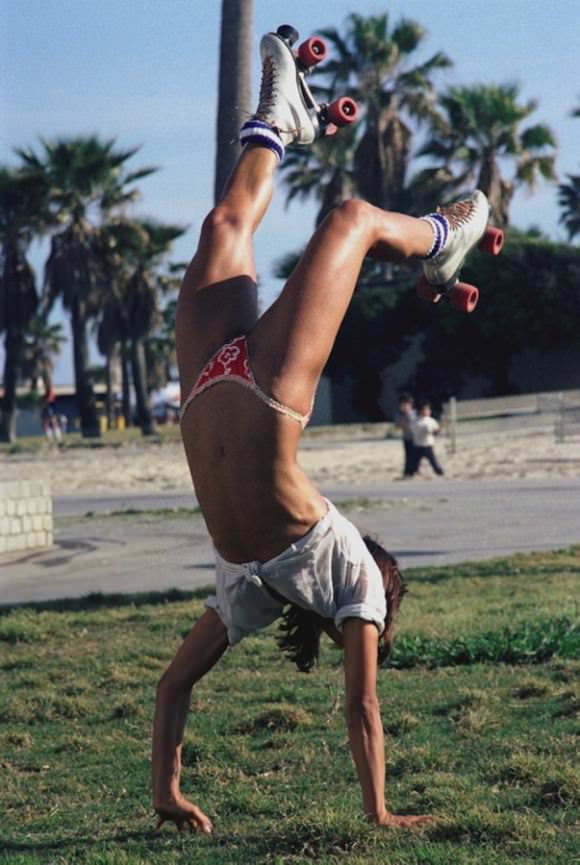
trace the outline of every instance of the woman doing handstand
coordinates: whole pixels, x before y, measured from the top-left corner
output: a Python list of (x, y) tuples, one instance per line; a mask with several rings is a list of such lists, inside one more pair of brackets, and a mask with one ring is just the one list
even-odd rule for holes
[[(387, 654), (392, 640), (393, 622), (404, 589), (394, 560), (379, 545), (367, 540), (320, 493), (297, 464), (297, 447), (312, 408), (315, 391), (356, 285), (365, 256), (396, 262), (415, 256), (425, 259), (425, 270), (434, 282), (449, 280), (484, 231), (488, 217), (488, 202), (481, 193), (420, 219), (380, 210), (361, 200), (348, 200), (333, 210), (316, 231), (276, 302), (259, 318), (252, 238), (269, 205), (276, 168), (288, 144), (308, 145), (317, 137), (317, 121), (306, 107), (290, 49), (276, 34), (267, 34), (261, 41), (262, 81), (258, 111), (241, 129), (242, 153), (222, 199), (204, 221), (198, 248), (185, 276), (178, 303), (176, 337), (183, 402), (181, 423), (183, 441), (197, 497), (216, 551), (216, 594), (184, 641), (158, 685), (153, 735), (153, 796), (159, 819), (210, 833), (212, 824), (204, 812), (185, 798), (180, 790), (181, 746), (192, 687), (215, 664), (228, 647), (285, 614), (285, 646), (302, 669), (311, 666), (322, 629), (344, 648), (346, 711), (350, 745), (361, 788), (364, 814), (379, 825), (410, 827), (429, 818), (391, 815), (384, 802), (385, 754), (376, 683), (380, 638)], [(302, 613), (310, 627), (310, 635), (299, 632)]]

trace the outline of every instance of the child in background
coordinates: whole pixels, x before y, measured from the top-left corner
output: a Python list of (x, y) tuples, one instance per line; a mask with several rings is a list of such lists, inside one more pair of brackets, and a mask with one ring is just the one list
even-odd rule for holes
[(415, 462), (413, 475), (418, 472), (423, 458), (427, 459), (436, 474), (440, 476), (445, 474), (434, 453), (435, 436), (439, 434), (440, 430), (440, 425), (431, 415), (431, 406), (428, 402), (424, 402), (419, 405), (418, 416), (413, 422), (411, 427), (415, 452)]

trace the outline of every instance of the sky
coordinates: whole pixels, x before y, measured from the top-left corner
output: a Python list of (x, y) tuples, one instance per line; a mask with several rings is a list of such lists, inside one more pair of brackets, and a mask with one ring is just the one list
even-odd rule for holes
[[(15, 147), (35, 146), (37, 139), (98, 133), (103, 138), (116, 138), (119, 148), (141, 147), (131, 166), (158, 165), (161, 170), (141, 183), (142, 197), (133, 214), (188, 226), (188, 231), (175, 246), (174, 260), (185, 261), (193, 254), (201, 221), (212, 203), (220, 14), (220, 0), (0, 0), (0, 163), (16, 164)], [(305, 38), (322, 27), (341, 26), (351, 10), (366, 15), (388, 12), (394, 22), (403, 16), (417, 20), (429, 32), (418, 60), (442, 49), (454, 60), (454, 67), (437, 78), (438, 85), (519, 82), (523, 99), (536, 99), (539, 107), (529, 122), (549, 123), (559, 140), (558, 176), (580, 172), (580, 120), (570, 118), (570, 110), (580, 103), (580, 0), (355, 0), (295, 0), (291, 5), (274, 0), (254, 0), (254, 94), (259, 84), (258, 44), (261, 35), (283, 23), (292, 23)], [(272, 276), (273, 264), (283, 255), (304, 245), (314, 225), (315, 205), (294, 204), (286, 210), (284, 189), (278, 186), (270, 212), (256, 239), (256, 256), (265, 305), (271, 303), (282, 286)], [(552, 237), (563, 239), (555, 188), (544, 183), (534, 195), (518, 191), (512, 207), (512, 222), (523, 229), (535, 224)], [(55, 382), (72, 383), (70, 343), (56, 363)], [(40, 278), (47, 246), (33, 247), (30, 258)], [(68, 324), (57, 309), (54, 318), (65, 322), (65, 333), (69, 334)]]

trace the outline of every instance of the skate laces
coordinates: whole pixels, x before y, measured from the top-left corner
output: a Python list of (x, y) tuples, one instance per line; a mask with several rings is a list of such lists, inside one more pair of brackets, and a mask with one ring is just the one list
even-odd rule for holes
[(279, 97), (278, 86), (279, 70), (276, 63), (270, 55), (266, 55), (263, 60), (262, 67), (262, 77), (260, 87), (258, 106), (253, 118), (271, 125), (281, 134), (293, 136), (299, 136), (302, 130), (301, 128), (284, 128), (279, 124), (275, 122), (275, 111), (277, 102)]
[(277, 94), (278, 70), (271, 56), (267, 55), (263, 60), (262, 69), (262, 76), (259, 97), (259, 102), (255, 117), (260, 120), (267, 121), (274, 110)]
[(442, 215), (448, 220), (451, 230), (456, 230), (469, 222), (475, 209), (475, 203), (470, 200), (463, 200), (450, 205), (437, 208), (437, 213)]

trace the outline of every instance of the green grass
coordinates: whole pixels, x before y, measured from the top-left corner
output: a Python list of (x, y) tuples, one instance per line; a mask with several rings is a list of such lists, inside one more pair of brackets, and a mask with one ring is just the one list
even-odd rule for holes
[(156, 681), (203, 607), (204, 592), (103, 596), (0, 610), (0, 862), (15, 865), (186, 865), (332, 863), (360, 865), (569, 865), (578, 860), (577, 823), (579, 814), (580, 772), (576, 769), (578, 696), (575, 687), (579, 670), (576, 603), (580, 558), (580, 548), (407, 573), (411, 591), (405, 602), (392, 667), (381, 671), (379, 684), (389, 761), (388, 800), (393, 811), (438, 814), (435, 825), (414, 833), (395, 833), (370, 827), (360, 817), (360, 795), (348, 747), (342, 709), (343, 693), (341, 655), (325, 641), (320, 666), (310, 675), (299, 674), (280, 655), (274, 639), (276, 626), (239, 644), (194, 691), (184, 750), (183, 790), (210, 815), (216, 828), (213, 838), (179, 835), (167, 827), (156, 837), (148, 793), (150, 729)]

